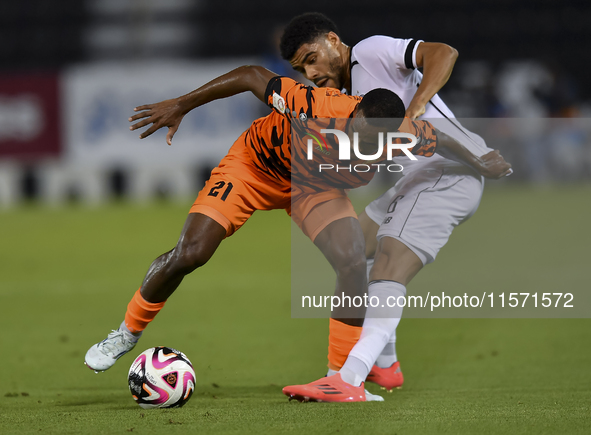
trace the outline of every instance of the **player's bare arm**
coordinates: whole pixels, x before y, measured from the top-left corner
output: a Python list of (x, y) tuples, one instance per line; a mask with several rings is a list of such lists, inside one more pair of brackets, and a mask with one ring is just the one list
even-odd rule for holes
[(425, 112), (425, 106), (429, 101), (446, 83), (451, 75), (455, 63), (458, 56), (458, 51), (449, 45), (441, 43), (435, 43), (423, 42), (418, 45), (416, 55), (416, 62), (418, 67), (423, 69), (423, 79), (406, 111), (406, 116), (414, 120)]
[(146, 138), (161, 128), (168, 127), (168, 132), (166, 138), (167, 143), (171, 145), (172, 139), (185, 115), (190, 111), (209, 102), (219, 99), (226, 98), (243, 92), (250, 91), (258, 98), (263, 101), (267, 84), (276, 74), (260, 66), (242, 66), (213, 80), (201, 87), (185, 95), (153, 104), (138, 106), (133, 111), (140, 112), (129, 118), (129, 122), (136, 122), (129, 127), (132, 131), (152, 124), (148, 129), (140, 134), (141, 139)]
[(497, 149), (479, 157), (473, 154), (460, 143), (451, 137), (440, 131), (437, 131), (437, 147), (436, 152), (444, 157), (464, 164), (470, 167), (486, 178), (498, 179), (511, 174), (511, 164), (506, 161)]

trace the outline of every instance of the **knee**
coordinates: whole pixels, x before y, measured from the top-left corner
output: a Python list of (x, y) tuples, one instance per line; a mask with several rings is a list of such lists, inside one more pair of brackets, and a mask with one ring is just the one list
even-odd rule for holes
[(352, 277), (358, 275), (365, 277), (367, 272), (365, 250), (363, 246), (359, 246), (357, 247), (353, 246), (339, 255), (335, 263), (336, 267), (335, 268), (338, 275), (344, 275)]
[(377, 251), (370, 274), (369, 280), (392, 280), (406, 284), (408, 280), (406, 276), (406, 271), (401, 258), (397, 259), (396, 255), (386, 249), (382, 249)]
[(370, 281), (375, 280), (389, 280), (396, 281), (406, 286), (424, 265), (419, 257), (409, 248), (397, 240), (393, 239), (384, 238), (379, 245), (369, 277)]
[(380, 275), (387, 271), (392, 272), (396, 269), (396, 263), (390, 261), (391, 257), (387, 251), (381, 250), (375, 253), (374, 263), (371, 271), (373, 275), (377, 273)]
[(174, 269), (178, 272), (185, 275), (206, 264), (211, 257), (212, 254), (203, 244), (196, 242), (190, 243), (179, 243), (171, 252), (171, 257), (170, 259)]

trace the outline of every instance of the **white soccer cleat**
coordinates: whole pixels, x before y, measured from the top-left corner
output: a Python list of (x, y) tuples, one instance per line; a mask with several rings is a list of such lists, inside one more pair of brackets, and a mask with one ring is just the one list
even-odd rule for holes
[(85, 364), (96, 373), (102, 372), (112, 367), (119, 358), (134, 348), (139, 338), (135, 336), (127, 331), (119, 329), (109, 333), (106, 339), (92, 346), (85, 355)]
[(383, 402), (384, 400), (385, 399), (381, 396), (372, 394), (367, 390), (365, 390), (366, 400), (367, 402), (374, 401), (379, 402)]

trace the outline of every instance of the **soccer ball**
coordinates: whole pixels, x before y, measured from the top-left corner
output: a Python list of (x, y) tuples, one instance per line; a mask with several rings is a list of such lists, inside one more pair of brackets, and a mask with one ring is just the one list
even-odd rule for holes
[(128, 384), (133, 397), (140, 407), (145, 409), (182, 407), (190, 398), (195, 388), (195, 373), (191, 363), (185, 354), (172, 348), (164, 347), (155, 347), (146, 350), (137, 357), (131, 366), (128, 377)]

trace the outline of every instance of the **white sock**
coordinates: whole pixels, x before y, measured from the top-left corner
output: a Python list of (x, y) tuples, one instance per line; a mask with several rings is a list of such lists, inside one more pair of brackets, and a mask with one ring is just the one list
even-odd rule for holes
[(360, 386), (370, 372), (370, 368), (368, 368), (364, 362), (355, 357), (354, 358), (350, 354), (345, 363), (339, 372), (343, 381), (357, 387)]
[(139, 339), (143, 333), (143, 331), (138, 332), (134, 333), (130, 331), (127, 327), (125, 323), (125, 321), (123, 321), (120, 326), (119, 329), (120, 330), (124, 330), (128, 332)]
[[(383, 351), (378, 357), (376, 361), (376, 365), (381, 368), (386, 368), (391, 367), (394, 363), (398, 361), (396, 351), (396, 331), (394, 331), (391, 336)], [(370, 272), (372, 267), (374, 263), (374, 258), (367, 258), (367, 273), (368, 281), (369, 283)]]
[[(389, 308), (388, 304), (392, 305), (398, 298), (406, 296), (406, 289), (404, 285), (394, 281), (372, 281), (368, 288), (368, 297), (369, 305), (360, 338), (349, 354), (348, 358), (340, 372), (342, 376), (345, 368), (359, 376), (364, 380), (378, 357), (383, 350), (399, 323), (403, 308), (397, 306)], [(355, 360), (363, 362), (364, 367), (360, 367)], [(354, 361), (349, 365), (349, 360)]]

